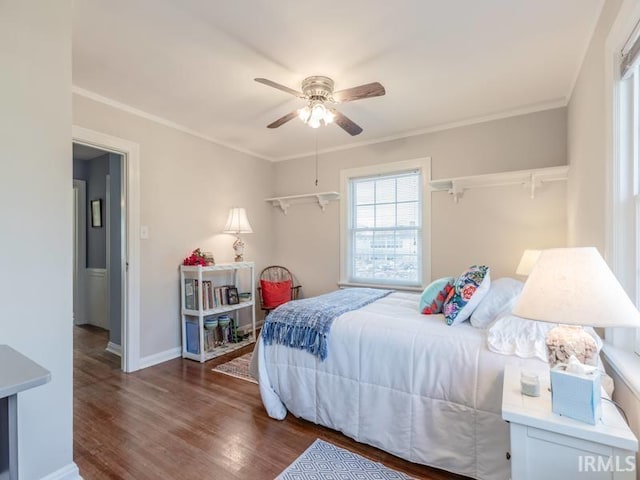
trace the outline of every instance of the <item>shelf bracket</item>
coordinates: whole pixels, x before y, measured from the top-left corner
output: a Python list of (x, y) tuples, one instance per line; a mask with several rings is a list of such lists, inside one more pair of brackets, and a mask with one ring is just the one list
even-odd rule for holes
[(319, 206), (323, 213), (324, 212), (325, 212), (326, 207), (329, 203), (329, 200), (322, 195), (316, 195), (316, 198)]
[(536, 190), (542, 187), (542, 183), (543, 183), (533, 172), (532, 174), (531, 172), (529, 181), (524, 184), (525, 187), (529, 187), (530, 193), (530, 197), (531, 199), (535, 199), (536, 195)]
[(464, 196), (465, 188), (457, 182), (456, 181), (452, 181), (451, 188), (447, 192), (453, 196), (454, 203), (458, 204), (459, 200)]
[(274, 202), (274, 205), (276, 201), (277, 202), (277, 206), (280, 208), (284, 215), (287, 215), (288, 208), (290, 207), (290, 203), (285, 202), (283, 199), (279, 199)]

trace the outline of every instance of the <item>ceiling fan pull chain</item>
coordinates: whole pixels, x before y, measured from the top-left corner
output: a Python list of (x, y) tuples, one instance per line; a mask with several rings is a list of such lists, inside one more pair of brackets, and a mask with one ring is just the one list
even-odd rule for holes
[(315, 146), (315, 185), (317, 188), (318, 184), (318, 132), (316, 129), (315, 141), (316, 145)]

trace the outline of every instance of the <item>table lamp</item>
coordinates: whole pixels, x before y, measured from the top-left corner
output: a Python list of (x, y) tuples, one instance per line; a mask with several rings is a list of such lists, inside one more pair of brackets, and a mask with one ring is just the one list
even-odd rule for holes
[(540, 250), (525, 250), (518, 265), (515, 273), (518, 275), (527, 276), (530, 274), (542, 251)]
[(542, 250), (529, 275), (518, 301), (513, 310), (512, 314), (529, 319), (560, 324), (549, 332), (546, 341), (550, 366), (568, 361), (572, 353), (584, 364), (597, 365), (597, 348), (595, 340), (581, 326), (606, 327), (640, 327), (640, 314), (596, 248), (588, 247), (585, 248), (562, 248)]
[(239, 235), (241, 233), (254, 233), (250, 225), (244, 208), (234, 207), (230, 209), (227, 222), (224, 228), (223, 233), (235, 234), (236, 239), (233, 245), (235, 253), (235, 262), (242, 262), (245, 244), (241, 239)]

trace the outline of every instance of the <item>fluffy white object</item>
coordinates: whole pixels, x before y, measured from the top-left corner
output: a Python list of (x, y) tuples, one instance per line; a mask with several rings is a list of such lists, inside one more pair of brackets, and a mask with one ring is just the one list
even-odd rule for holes
[(546, 337), (547, 333), (557, 325), (555, 324), (524, 319), (510, 314), (506, 314), (496, 320), (487, 333), (487, 346), (490, 351), (504, 355), (514, 355), (523, 358), (537, 358), (543, 361), (547, 362), (547, 357)]

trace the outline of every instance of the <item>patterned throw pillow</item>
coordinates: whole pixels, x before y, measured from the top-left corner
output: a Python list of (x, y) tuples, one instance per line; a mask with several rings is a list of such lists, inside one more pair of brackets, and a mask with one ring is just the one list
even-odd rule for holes
[(455, 280), (453, 288), (446, 299), (443, 307), (443, 311), (448, 325), (455, 325), (463, 322), (468, 319), (489, 290), (490, 284), (490, 271), (489, 267), (482, 265), (478, 266), (474, 265), (464, 272)]
[(422, 294), (420, 304), (420, 312), (423, 314), (435, 314), (442, 313), (442, 309), (444, 302), (453, 286), (456, 277), (445, 277), (434, 281), (426, 287)]

